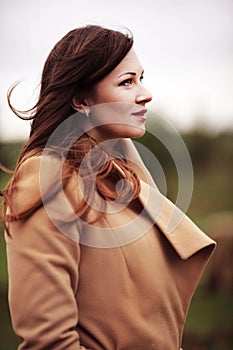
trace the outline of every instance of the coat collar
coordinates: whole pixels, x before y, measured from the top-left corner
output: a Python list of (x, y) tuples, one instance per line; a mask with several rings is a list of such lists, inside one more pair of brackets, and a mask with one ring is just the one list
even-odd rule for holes
[(150, 186), (143, 181), (141, 181), (141, 190), (139, 198), (143, 206), (164, 235), (180, 257), (181, 259), (185, 260), (203, 248), (210, 246), (212, 251), (216, 244), (216, 243), (198, 228), (186, 215), (169, 200), (159, 192), (159, 190), (154, 187)]

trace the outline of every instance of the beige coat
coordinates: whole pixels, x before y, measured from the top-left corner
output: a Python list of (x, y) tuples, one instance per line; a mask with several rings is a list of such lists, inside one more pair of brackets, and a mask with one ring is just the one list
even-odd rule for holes
[[(139, 215), (136, 211), (126, 208), (113, 212), (109, 211), (97, 224), (90, 225), (73, 218), (70, 202), (77, 199), (77, 180), (73, 178), (66, 191), (66, 204), (62, 194), (58, 194), (50, 208), (43, 207), (24, 222), (17, 222), (9, 225), (11, 237), (6, 236), (9, 278), (9, 303), (13, 326), (16, 333), (24, 340), (18, 349), (43, 350), (71, 350), (86, 349), (101, 350), (177, 350), (181, 348), (183, 327), (192, 295), (198, 283), (204, 268), (216, 243), (203, 233), (185, 216), (178, 211), (175, 216), (176, 223), (169, 228), (170, 217), (174, 210), (174, 205), (160, 194), (156, 188), (141, 180), (140, 203), (145, 210)], [(27, 161), (21, 171), (15, 203), (15, 208), (25, 208), (38, 194), (38, 176), (41, 158), (36, 157)]]

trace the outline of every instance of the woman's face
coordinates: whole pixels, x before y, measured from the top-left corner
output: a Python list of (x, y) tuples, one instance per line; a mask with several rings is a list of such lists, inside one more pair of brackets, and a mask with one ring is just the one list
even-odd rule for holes
[(87, 104), (91, 109), (91, 117), (84, 120), (88, 129), (94, 126), (95, 128), (89, 131), (98, 140), (104, 140), (112, 138), (133, 138), (140, 137), (145, 133), (146, 109), (146, 104), (151, 101), (152, 97), (151, 95), (142, 84), (143, 74), (143, 69), (134, 50), (132, 48), (117, 67), (98, 83), (94, 87), (92, 92), (85, 100)]

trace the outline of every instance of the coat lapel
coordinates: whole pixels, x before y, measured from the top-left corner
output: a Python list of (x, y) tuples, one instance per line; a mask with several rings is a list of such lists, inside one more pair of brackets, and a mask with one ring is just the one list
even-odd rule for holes
[(164, 235), (173, 247), (181, 259), (185, 260), (200, 250), (208, 246), (212, 246), (212, 251), (216, 244), (216, 243), (198, 228), (186, 215), (156, 189), (141, 181), (141, 190), (139, 198), (143, 206)]

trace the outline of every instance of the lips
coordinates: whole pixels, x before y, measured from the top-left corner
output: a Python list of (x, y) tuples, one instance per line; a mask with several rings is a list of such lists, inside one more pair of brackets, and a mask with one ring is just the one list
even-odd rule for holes
[(145, 121), (147, 118), (145, 114), (147, 113), (147, 109), (143, 109), (137, 112), (132, 113), (131, 115), (136, 118), (142, 121)]

